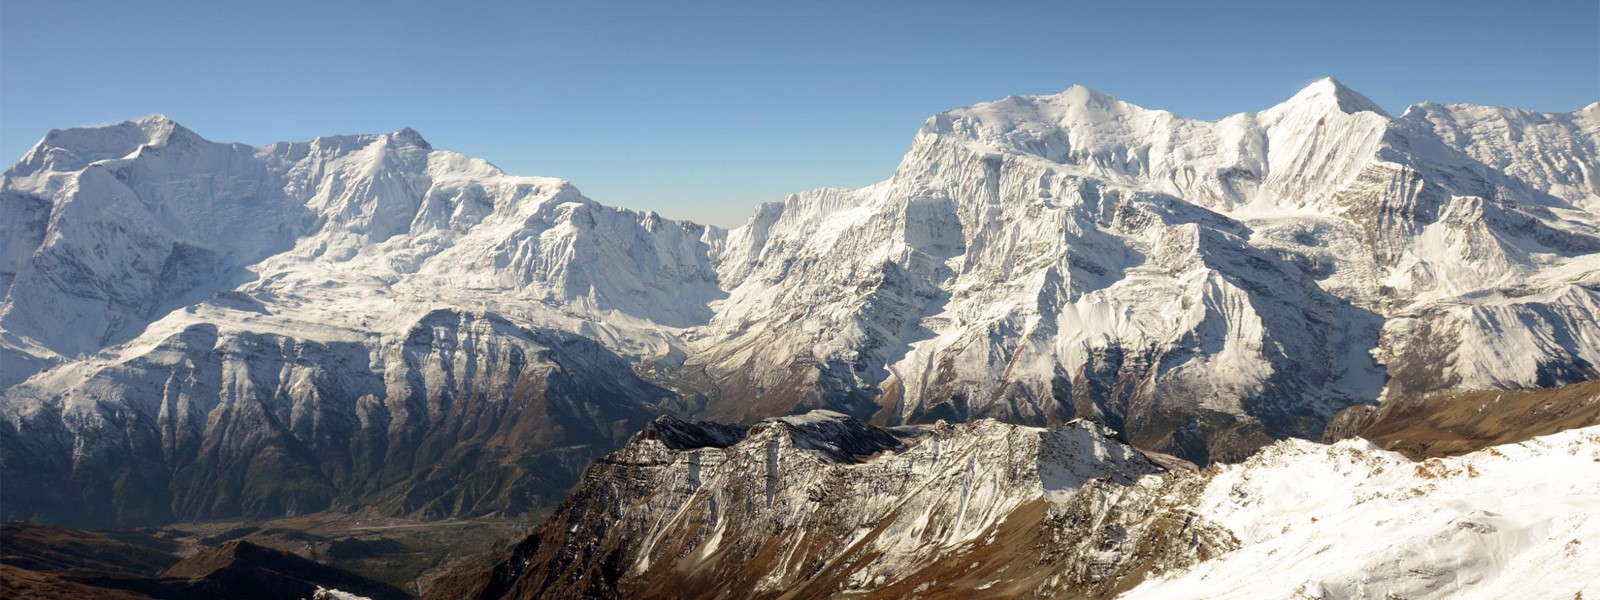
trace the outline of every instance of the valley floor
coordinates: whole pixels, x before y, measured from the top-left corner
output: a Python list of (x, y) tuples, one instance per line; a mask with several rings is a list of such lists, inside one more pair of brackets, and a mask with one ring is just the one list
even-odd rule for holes
[[(175, 580), (206, 579), (205, 575), (177, 577), (171, 571), (180, 562), (240, 544), (297, 557), (385, 585), (408, 596), (423, 595), (439, 577), (449, 573), (483, 568), (529, 528), (530, 521), (493, 518), (433, 521), (332, 513), (320, 513), (265, 521), (233, 521), (175, 524), (167, 527), (92, 531), (15, 523), (0, 525), (0, 598), (161, 598), (174, 593)], [(307, 575), (306, 581), (332, 588), (332, 584)], [(239, 597), (251, 597), (247, 591), (223, 587)], [(212, 564), (206, 571), (223, 570)]]

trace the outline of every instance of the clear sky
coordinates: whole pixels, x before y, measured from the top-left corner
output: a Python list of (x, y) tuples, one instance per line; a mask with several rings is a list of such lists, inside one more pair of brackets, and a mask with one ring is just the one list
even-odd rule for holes
[(725, 225), (741, 223), (755, 204), (816, 186), (855, 187), (888, 177), (924, 119), (941, 110), (1016, 94), (1054, 93), (1079, 83), (1141, 105), (1205, 119), (1266, 108), (1319, 77), (1334, 76), (1396, 113), (1423, 100), (1492, 104), (1563, 113), (1600, 99), (1600, 3), (1595, 0), (1451, 1), (1132, 1), (723, 1), (409, 2), (184, 0), (150, 1), (3, 0), (0, 4), (0, 154), (12, 162), (51, 128), (114, 122), (162, 112), (212, 140), (259, 144), (324, 135), (418, 129), (434, 146), (480, 156), (515, 174), (566, 177), (599, 202)]

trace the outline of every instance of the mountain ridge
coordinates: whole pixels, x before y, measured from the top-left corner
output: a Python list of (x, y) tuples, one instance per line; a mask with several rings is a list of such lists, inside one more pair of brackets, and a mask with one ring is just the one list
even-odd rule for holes
[[(1275, 108), (1204, 122), (1141, 108), (1080, 87), (1054, 96), (1015, 97), (942, 113), (928, 120), (893, 179), (858, 190), (822, 190), (759, 208), (750, 230), (730, 233), (784, 254), (759, 282), (786, 282), (794, 264), (828, 264), (830, 273), (800, 284), (751, 285), (747, 259), (732, 262), (733, 300), (750, 290), (748, 303), (791, 288), (827, 290), (832, 277), (894, 283), (864, 297), (838, 289), (839, 305), (776, 318), (796, 322), (879, 302), (909, 316), (911, 322), (881, 330), (884, 318), (861, 312), (818, 328), (866, 338), (837, 344), (786, 331), (748, 346), (783, 353), (749, 365), (739, 338), (762, 309), (725, 308), (718, 318), (736, 317), (731, 346), (723, 339), (701, 360), (730, 375), (758, 372), (736, 396), (787, 394), (789, 377), (828, 380), (810, 387), (860, 389), (847, 411), (865, 417), (870, 401), (899, 406), (928, 379), (985, 380), (984, 372), (1013, 372), (1020, 339), (987, 346), (991, 362), (968, 373), (950, 372), (951, 349), (906, 364), (900, 340), (925, 340), (938, 331), (903, 327), (988, 319), (978, 305), (967, 315), (950, 313), (962, 287), (980, 294), (1015, 281), (1034, 280), (1047, 318), (1083, 296), (1129, 279), (1128, 270), (1161, 258), (1169, 277), (1198, 261), (1226, 275), (1238, 270), (1216, 265), (1207, 246), (1260, 254), (1242, 261), (1293, 265), (1287, 274), (1263, 274), (1267, 281), (1293, 280), (1296, 269), (1314, 281), (1307, 289), (1363, 311), (1404, 317), (1398, 302), (1463, 293), (1455, 278), (1482, 281), (1486, 272), (1508, 281), (1543, 267), (1496, 231), (1471, 231), (1467, 218), (1435, 231), (1461, 241), (1414, 239), (1438, 219), (1447, 194), (1473, 192), (1490, 196), (1510, 193), (1484, 165), (1446, 151), (1431, 130), (1374, 112), (1345, 113), (1337, 83), (1323, 82)], [(1579, 212), (1580, 219), (1530, 217), (1513, 206), (1507, 212), (1528, 235), (1589, 254), (1595, 235), (1592, 212)], [(1092, 383), (1072, 371), (1090, 361), (1056, 350), (1038, 363), (1067, 365), (1065, 374), (1040, 373), (1022, 402), (1036, 404), (1055, 387), (1058, 404)], [(1115, 337), (1172, 335), (1158, 325), (1111, 322), (1109, 329), (1080, 317), (1059, 322), (1054, 329)], [(1569, 210), (1594, 198), (1594, 181), (1563, 172), (1565, 208), (1538, 194), (1526, 195), (1531, 210)], [(1454, 381), (1434, 375), (1421, 387), (1534, 385), (1532, 368), (1491, 381)], [(1403, 163), (1447, 159), (1475, 177), (1425, 174)], [(1549, 360), (1557, 364), (1592, 364), (1593, 349), (1584, 342)], [(1595, 163), (1592, 144), (1573, 142), (1567, 164)], [(1049, 421), (1048, 412), (1001, 407), (1000, 418)], [(779, 406), (819, 407), (826, 401), (804, 397), (773, 399)], [(1374, 400), (1379, 394), (1356, 378), (1349, 383), (1370, 390), (1347, 394), (1342, 402)], [(1113, 355), (1146, 354), (1147, 341), (1123, 339), (1136, 348), (1109, 348)], [(1008, 303), (1022, 309), (1023, 297), (992, 293), (983, 304)], [(778, 303), (783, 308), (829, 301), (814, 294)], [(1593, 295), (1593, 269), (1577, 276), (1582, 295)], [(1249, 303), (1258, 304), (1263, 282), (1243, 283)], [(1494, 370), (1481, 363), (1461, 368), (1458, 380)], [(1046, 259), (1015, 254), (1018, 245), (1049, 250)], [(1316, 362), (1361, 366), (1353, 347), (1349, 355)], [(1472, 244), (1469, 265), (1454, 267), (1460, 244)], [(1134, 372), (1099, 385), (1133, 385), (1144, 376)], [(1576, 140), (1594, 137), (1600, 127), (1585, 121)], [(1121, 408), (1101, 406), (1101, 417), (1116, 419)], [(712, 415), (737, 420), (749, 418), (736, 410)], [(1370, 320), (1363, 317), (1329, 316), (1323, 322)], [(984, 345), (977, 333), (956, 343)], [(1503, 202), (1485, 206), (1485, 214), (1507, 209)], [(771, 229), (793, 233), (774, 244)], [(1138, 237), (1158, 231), (1162, 237), (1141, 244)], [(890, 236), (886, 245), (857, 241)], [(990, 325), (1007, 330), (1023, 326), (1013, 322)], [(953, 405), (955, 418), (974, 409)], [(1415, 369), (1398, 363), (1410, 382)], [(997, 392), (992, 383), (978, 389), (986, 395)], [(1419, 148), (1413, 137), (1436, 145)]]
[[(578, 490), (550, 517), (492, 567), (446, 580), (424, 596), (492, 598), (833, 598), (1162, 598), (1200, 594), (1210, 597), (1380, 597), (1437, 598), (1526, 594), (1560, 599), (1594, 589), (1593, 560), (1580, 550), (1600, 525), (1583, 499), (1594, 492), (1593, 480), (1549, 475), (1595, 470), (1597, 423), (1512, 444), (1479, 447), (1458, 457), (1412, 460), (1359, 439), (1323, 444), (1302, 440), (1280, 440), (1242, 463), (1206, 468), (1162, 468), (1158, 459), (1122, 444), (1110, 430), (1084, 420), (1047, 429), (981, 421), (896, 428), (905, 444), (858, 461), (827, 457), (758, 431), (733, 444), (675, 448), (643, 434), (590, 468)], [(874, 428), (857, 420), (851, 427), (821, 432), (835, 443), (848, 443), (850, 430)], [(834, 422), (850, 416), (810, 413), (802, 419)], [(1526, 588), (1529, 576), (1541, 582), (1537, 590)]]

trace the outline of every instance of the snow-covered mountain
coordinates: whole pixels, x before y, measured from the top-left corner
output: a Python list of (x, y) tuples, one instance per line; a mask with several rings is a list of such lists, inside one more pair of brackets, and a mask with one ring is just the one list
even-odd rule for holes
[(253, 147), (209, 142), (162, 116), (110, 127), (53, 132), (4, 175), (4, 275), (5, 376), (12, 383), (47, 365), (85, 358), (146, 333), (152, 324), (176, 313), (202, 313), (185, 321), (249, 321), (251, 328), (295, 332), (310, 322), (349, 331), (356, 337), (405, 329), (407, 318), (439, 307), (484, 309), (536, 324), (586, 322), (592, 336), (648, 354), (663, 344), (650, 333), (660, 325), (684, 327), (710, 318), (708, 303), (722, 296), (712, 267), (719, 230), (600, 206), (560, 179), (509, 176), (482, 160), (432, 149), (416, 132), (323, 138), (307, 143)]
[(640, 358), (669, 352), (669, 330), (709, 319), (708, 303), (722, 294), (710, 265), (721, 231), (597, 205), (562, 180), (507, 176), (484, 161), (433, 149), (413, 131), (257, 147), (212, 143), (162, 117), (105, 128), (53, 132), (4, 176), (2, 217), (6, 298), (0, 309), (4, 374), (12, 384), (0, 405), (7, 517), (95, 524), (296, 514), (343, 505), (377, 505), (394, 512), (442, 515), (532, 511), (558, 500), (588, 461), (614, 447), (655, 416), (671, 393), (636, 377), (631, 368)]
[(0, 371), (5, 517), (71, 520), (84, 504), (112, 522), (292, 513), (361, 503), (435, 515), (518, 511), (558, 495), (579, 469), (663, 412), (743, 422), (823, 408), (888, 425), (986, 417), (1039, 426), (1086, 416), (1128, 436), (1136, 445), (1199, 461), (1238, 460), (1278, 437), (1316, 437), (1334, 413), (1393, 393), (1539, 387), (1600, 376), (1600, 103), (1566, 115), (1460, 105), (1417, 105), (1396, 118), (1331, 79), (1264, 111), (1204, 122), (1135, 106), (1084, 88), (957, 109), (929, 119), (892, 179), (857, 190), (816, 190), (760, 207), (747, 224), (731, 232), (595, 204), (563, 180), (509, 176), (485, 161), (434, 149), (413, 130), (256, 147), (210, 142), (161, 116), (109, 127), (53, 131), (0, 180)]
[(1600, 557), (1586, 548), (1600, 540), (1600, 515), (1592, 500), (1600, 490), (1600, 428), (1579, 429), (1453, 458), (1416, 462), (1357, 440), (1328, 445), (1301, 440), (1278, 441), (1243, 463), (1203, 471), (1125, 446), (1104, 427), (1080, 420), (1047, 430), (990, 421), (881, 429), (836, 413), (818, 412), (764, 421), (746, 429), (661, 419), (590, 470), (579, 489), (546, 523), (494, 568), (435, 587), (429, 597), (526, 598), (1022, 598), (1568, 598), (1600, 591)]
[(892, 179), (860, 190), (819, 190), (762, 207), (747, 225), (730, 233), (719, 271), (729, 293), (690, 360), (730, 395), (706, 414), (734, 421), (808, 407), (831, 407), (889, 424), (984, 417), (1041, 425), (1089, 415), (1128, 433), (1136, 444), (1196, 459), (1237, 458), (1271, 438), (1312, 433), (1343, 407), (1395, 392), (1546, 386), (1600, 376), (1600, 103), (1564, 116), (1463, 105), (1418, 105), (1396, 119), (1332, 79), (1317, 82), (1277, 107), (1215, 121), (1198, 121), (1139, 107), (1078, 86), (1056, 96), (1010, 98), (936, 115), (928, 121)]

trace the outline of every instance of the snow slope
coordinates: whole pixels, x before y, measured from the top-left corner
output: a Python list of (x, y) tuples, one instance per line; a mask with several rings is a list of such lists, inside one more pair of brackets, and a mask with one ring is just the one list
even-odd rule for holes
[(1460, 457), (1414, 462), (1355, 440), (1328, 446), (1297, 440), (1281, 442), (1242, 464), (1226, 466), (1211, 481), (1195, 506), (1195, 514), (1226, 526), (1240, 538), (1240, 549), (1166, 578), (1149, 581), (1121, 598), (1408, 598), (1546, 598), (1563, 600), (1600, 594), (1600, 505), (1600, 426), (1562, 432), (1519, 444), (1493, 447)]

